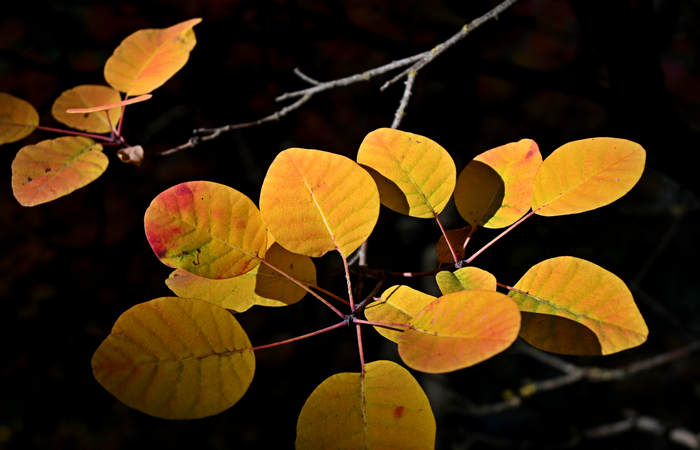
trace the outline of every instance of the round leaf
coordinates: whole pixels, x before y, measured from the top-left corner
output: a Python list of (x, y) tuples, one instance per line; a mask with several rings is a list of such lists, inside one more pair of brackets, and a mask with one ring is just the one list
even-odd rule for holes
[(244, 394), (253, 378), (255, 367), (255, 360), (248, 337), (234, 317), (226, 310), (199, 300), (163, 297), (136, 305), (120, 316), (109, 335), (98, 348), (91, 360), (94, 376), (102, 386), (125, 404), (153, 416), (171, 419), (192, 419), (216, 414), (234, 405)]
[(553, 216), (578, 213), (595, 209), (611, 203), (626, 194), (641, 177), (645, 162), (645, 151), (638, 143), (622, 139), (602, 137), (570, 142), (560, 147), (545, 159), (535, 178), (532, 204), (532, 208), (538, 215)]
[[(404, 285), (399, 285), (390, 287), (383, 292), (380, 300), (372, 302), (365, 307), (364, 313), (367, 320), (376, 322), (406, 324), (426, 306), (437, 298)], [(393, 329), (382, 327), (374, 327), (381, 335), (394, 342), (398, 343), (401, 334), (403, 329)]]
[(17, 141), (31, 134), (39, 123), (39, 116), (36, 110), (30, 103), (6, 93), (0, 92), (0, 145), (3, 144)]
[(343, 156), (322, 151), (297, 148), (282, 151), (270, 165), (261, 190), (260, 207), (263, 218), (275, 240), (291, 252), (314, 257), (322, 256), (328, 251), (338, 249), (343, 256), (347, 256), (360, 246), (371, 234), (379, 215), (379, 195), (375, 184), (370, 175), (353, 161)]
[(120, 98), (119, 92), (107, 86), (95, 85), (81, 85), (65, 91), (55, 100), (51, 111), (54, 118), (58, 121), (68, 126), (81, 130), (94, 133), (109, 133), (117, 124), (121, 115), (121, 108), (117, 107), (106, 111), (77, 114), (68, 113), (67, 110), (73, 108), (86, 108), (119, 102)]
[[(260, 264), (249, 272), (234, 278), (216, 280), (200, 277), (180, 269), (174, 270), (166, 281), (167, 286), (179, 297), (194, 298), (201, 299), (227, 309), (242, 312), (254, 305), (269, 306), (285, 306), (293, 304), (301, 300), (307, 294), (304, 290), (264, 264)], [(309, 257), (291, 253), (275, 243), (265, 254), (265, 259), (298, 280), (310, 285), (316, 285), (316, 273), (314, 264)]]
[(162, 262), (171, 267), (180, 268), (203, 277), (216, 279), (233, 277), (248, 272), (256, 266), (266, 250), (266, 229), (257, 208), (250, 199), (243, 194), (227, 186), (207, 181), (194, 181), (179, 184), (168, 189), (160, 194), (152, 201), (145, 214), (144, 223), (147, 238), (154, 252)]
[(398, 348), (400, 356), (407, 365), (417, 370), (430, 373), (444, 373), (474, 365), (493, 356), (509, 347), (518, 336), (521, 317), (517, 305), (505, 295), (494, 291), (470, 290), (444, 295), (430, 304), (414, 317), (410, 324), (415, 328), (406, 331), (401, 334)]
[(473, 159), (459, 174), (455, 190), (455, 203), (460, 215), (472, 225), (490, 228), (502, 228), (513, 224), (529, 210), (532, 199), (533, 182), (538, 169), (542, 163), (542, 157), (536, 143), (530, 139), (524, 139), (485, 151)]
[(497, 280), (490, 272), (471, 266), (458, 269), (454, 272), (444, 271), (439, 272), (436, 276), (436, 281), (443, 295), (464, 290), (490, 290), (495, 291), (497, 286)]
[(382, 204), (397, 212), (414, 217), (431, 218), (442, 211), (452, 195), (455, 187), (456, 168), (452, 158), (445, 149), (435, 142), (423, 136), (388, 128), (381, 128), (368, 134), (360, 145), (357, 157), (357, 162), (370, 168), (379, 189)]
[[(514, 287), (525, 294), (512, 291), (508, 295), (515, 300), (523, 312), (542, 314), (568, 319), (568, 321), (550, 319), (547, 323), (547, 328), (543, 328), (543, 319), (524, 321), (521, 336), (533, 346), (549, 351), (568, 354), (609, 354), (640, 345), (647, 339), (648, 329), (625, 283), (612, 273), (586, 260), (568, 256), (562, 256), (543, 261), (530, 268)], [(582, 324), (597, 336), (600, 351), (591, 345), (585, 331), (580, 329)], [(542, 330), (530, 330), (536, 325)]]
[(190, 51), (195, 47), (196, 39), (192, 27), (201, 22), (201, 18), (196, 18), (162, 29), (145, 29), (137, 31), (124, 39), (107, 61), (104, 68), (104, 75), (107, 83), (119, 91), (124, 92), (131, 96), (148, 93), (162, 85), (183, 67), (188, 60)]
[(406, 369), (390, 361), (375, 361), (366, 365), (364, 377), (359, 373), (342, 373), (331, 376), (319, 385), (306, 400), (297, 421), (296, 450), (337, 448), (348, 449), (373, 449), (378, 448), (393, 449), (434, 449), (436, 427), (435, 420), (427, 397), (416, 380)]
[(22, 206), (33, 206), (51, 201), (68, 194), (88, 184), (98, 178), (105, 170), (108, 164), (108, 159), (102, 152), (102, 146), (87, 138), (71, 136), (42, 141), (36, 144), (23, 147), (14, 158), (12, 165), (12, 185), (14, 196)]

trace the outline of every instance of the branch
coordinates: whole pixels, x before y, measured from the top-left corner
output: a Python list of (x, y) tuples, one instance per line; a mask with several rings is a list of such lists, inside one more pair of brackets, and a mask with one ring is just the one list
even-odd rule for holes
[(634, 412), (630, 411), (625, 415), (629, 416), (623, 420), (594, 427), (583, 431), (582, 437), (589, 440), (606, 438), (624, 433), (629, 431), (636, 430), (659, 436), (666, 436), (668, 440), (678, 445), (691, 449), (700, 449), (700, 433), (695, 432), (679, 427), (672, 427), (665, 425), (658, 419), (650, 416), (638, 415)]

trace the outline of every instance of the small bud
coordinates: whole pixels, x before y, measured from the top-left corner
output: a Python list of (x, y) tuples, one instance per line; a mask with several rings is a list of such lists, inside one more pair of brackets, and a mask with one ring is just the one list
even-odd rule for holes
[(136, 166), (140, 166), (143, 160), (144, 156), (144, 151), (141, 145), (134, 146), (122, 148), (117, 151), (117, 155), (122, 162), (135, 165)]

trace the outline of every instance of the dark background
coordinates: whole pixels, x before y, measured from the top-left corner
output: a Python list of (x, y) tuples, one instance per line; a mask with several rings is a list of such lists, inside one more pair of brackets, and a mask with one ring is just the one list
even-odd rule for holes
[[(365, 133), (390, 124), (402, 93), (401, 83), (379, 94), (384, 78), (320, 94), (279, 122), (230, 133), (214, 141), (162, 158), (156, 153), (187, 141), (191, 128), (254, 120), (277, 110), (276, 95), (307, 86), (292, 73), (295, 66), (321, 81), (342, 77), (431, 48), (495, 5), (495, 1), (236, 1), (180, 2), (151, 0), (140, 2), (61, 2), (5, 5), (0, 21), (0, 90), (30, 101), (40, 112), (42, 125), (57, 125), (50, 115), (51, 102), (64, 90), (80, 84), (103, 84), (102, 65), (123, 38), (140, 28), (168, 26), (194, 16), (204, 19), (195, 29), (198, 41), (188, 64), (147, 102), (128, 109), (123, 128), (128, 142), (145, 146), (146, 160), (141, 168), (121, 164), (110, 151), (110, 167), (100, 179), (67, 197), (33, 208), (23, 208), (11, 196), (10, 164), (20, 146), (53, 136), (39, 130), (23, 141), (0, 148), (0, 167), (4, 167), (0, 197), (0, 336), (2, 351), (0, 394), (0, 448), (84, 449), (159, 448), (293, 448), (297, 413), (314, 387), (333, 373), (359, 370), (353, 333), (341, 331), (257, 354), (256, 377), (242, 401), (220, 415), (193, 421), (164, 421), (127, 408), (100, 387), (91, 374), (90, 358), (120, 313), (139, 302), (170, 294), (163, 282), (169, 271), (152, 253), (143, 235), (142, 214), (154, 196), (174, 184), (199, 178), (229, 184), (256, 200), (265, 170), (278, 151), (290, 147), (317, 148), (353, 157)], [(525, 137), (536, 139), (544, 156), (568, 141), (593, 136), (614, 136), (638, 141), (649, 152), (646, 174), (630, 194), (607, 208), (575, 216), (531, 219), (478, 259), (477, 264), (511, 285), (534, 263), (560, 254), (586, 258), (617, 274), (631, 286), (651, 332), (647, 344), (606, 358), (565, 358), (574, 363), (617, 367), (685, 345), (698, 335), (700, 316), (697, 270), (699, 206), (696, 156), (700, 142), (699, 3), (695, 0), (582, 1), (522, 0), (496, 20), (488, 23), (419, 72), (402, 129), (434, 138), (453, 155), (459, 171), (478, 152)], [(695, 355), (615, 383), (582, 383), (530, 398), (518, 409), (484, 417), (471, 417), (460, 402), (490, 403), (525, 382), (558, 374), (511, 350), (475, 367), (440, 376), (415, 374), (431, 398), (438, 425), (437, 448), (560, 448), (587, 428), (622, 419), (627, 410), (655, 417), (664, 425), (700, 431), (700, 365)], [(398, 271), (434, 268), (433, 248), (439, 232), (433, 222), (401, 217), (384, 209), (369, 248), (369, 265)], [(239, 317), (254, 344), (266, 343), (330, 325), (335, 317), (309, 298), (287, 309), (253, 309)], [(607, 439), (579, 442), (578, 448), (678, 448), (665, 437), (631, 432)], [(367, 360), (399, 359), (393, 346), (368, 329), (364, 334)], [(337, 257), (316, 261), (321, 285), (343, 293)], [(450, 206), (443, 217), (449, 227), (463, 226)], [(487, 231), (474, 244), (486, 242), (494, 234)], [(436, 289), (430, 279), (418, 287)]]

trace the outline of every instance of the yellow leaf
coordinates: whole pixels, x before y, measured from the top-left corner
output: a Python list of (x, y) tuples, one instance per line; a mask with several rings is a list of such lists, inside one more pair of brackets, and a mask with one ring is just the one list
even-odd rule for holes
[[(399, 285), (390, 287), (383, 292), (380, 300), (372, 302), (365, 307), (364, 313), (367, 320), (376, 322), (406, 324), (426, 306), (437, 298), (404, 285)], [(403, 327), (396, 330), (383, 327), (374, 327), (378, 332), (389, 340), (398, 343)]]
[(436, 424), (428, 399), (418, 383), (406, 369), (390, 361), (375, 361), (366, 365), (364, 377), (359, 373), (342, 373), (331, 376), (319, 385), (306, 401), (297, 420), (296, 450), (318, 449), (434, 449)]
[(536, 143), (530, 139), (523, 139), (481, 153), (468, 164), (458, 176), (455, 191), (455, 204), (461, 216), (473, 226), (483, 226), (487, 228), (502, 228), (513, 224), (529, 210), (532, 199), (533, 182), (538, 169), (542, 163), (542, 158)]
[(379, 216), (379, 195), (375, 184), (370, 175), (353, 161), (343, 156), (318, 150), (292, 148), (279, 153), (270, 166), (262, 186), (260, 198), (260, 210), (269, 230), (279, 244), (291, 252), (318, 258), (331, 250), (337, 250), (345, 257), (359, 247), (371, 233)]
[(193, 181), (176, 185), (159, 194), (150, 204), (144, 218), (146, 236), (154, 252), (163, 263), (171, 267), (179, 268), (203, 277), (215, 279), (235, 277), (253, 269), (265, 253), (267, 232), (259, 211), (253, 202), (243, 194), (225, 185), (206, 181)]
[(403, 361), (411, 368), (430, 373), (441, 373), (453, 371), (473, 365), (492, 357), (509, 347), (518, 336), (521, 316), (517, 304), (505, 295), (494, 291), (476, 290), (467, 290), (444, 295), (428, 305), (414, 317), (410, 324), (414, 327), (402, 333), (399, 340), (398, 350)]
[(444, 271), (439, 272), (436, 276), (436, 281), (443, 295), (454, 292), (458, 292), (464, 290), (491, 290), (495, 291), (497, 286), (497, 280), (490, 272), (471, 266), (458, 269), (454, 272)]
[[(264, 264), (260, 264), (249, 272), (234, 278), (215, 280), (200, 277), (180, 269), (174, 270), (166, 281), (167, 286), (179, 297), (194, 298), (201, 299), (224, 308), (242, 312), (254, 305), (269, 306), (275, 307), (291, 305), (301, 300), (307, 294), (304, 290)], [(265, 259), (301, 282), (314, 286), (316, 282), (315, 266), (309, 257), (291, 253), (275, 243), (265, 254)]]
[(369, 167), (379, 189), (382, 204), (397, 212), (414, 217), (431, 218), (442, 211), (452, 195), (455, 187), (456, 168), (452, 159), (445, 149), (435, 142), (423, 136), (388, 128), (382, 128), (368, 133), (358, 149), (357, 162), (363, 165)]
[(12, 185), (14, 196), (22, 206), (33, 206), (51, 201), (68, 194), (92, 182), (102, 174), (108, 165), (108, 159), (102, 152), (102, 146), (87, 138), (71, 136), (42, 141), (36, 144), (23, 147), (17, 154), (12, 164)]
[(228, 311), (200, 300), (165, 297), (136, 305), (120, 316), (109, 335), (98, 348), (92, 359), (93, 374), (102, 386), (125, 404), (153, 416), (170, 419), (192, 419), (216, 414), (234, 405), (245, 393), (254, 375), (255, 359), (248, 337), (236, 320)]
[(538, 215), (553, 216), (578, 213), (595, 209), (611, 203), (626, 194), (641, 177), (645, 163), (645, 151), (639, 144), (623, 139), (601, 137), (580, 140), (567, 143), (557, 149), (545, 159), (535, 178), (532, 204), (532, 208)]
[[(568, 354), (609, 354), (637, 346), (646, 341), (648, 329), (625, 283), (612, 273), (588, 261), (568, 256), (562, 256), (543, 261), (530, 268), (513, 288), (528, 294), (511, 291), (508, 295), (515, 300), (523, 312), (546, 316), (535, 318), (531, 316), (524, 320), (521, 336), (533, 346), (549, 351)], [(599, 345), (594, 345), (591, 334), (595, 335)]]
[(121, 115), (121, 108), (117, 107), (105, 112), (88, 112), (81, 114), (68, 113), (67, 110), (73, 108), (87, 108), (111, 103), (120, 102), (120, 93), (109, 86), (93, 85), (81, 85), (65, 91), (55, 100), (51, 111), (54, 118), (58, 121), (68, 126), (91, 133), (110, 133), (112, 127), (116, 127)]
[(31, 104), (23, 100), (6, 93), (0, 92), (0, 145), (20, 140), (33, 132), (39, 123), (39, 117), (37, 112)]
[(201, 18), (196, 18), (162, 29), (145, 29), (137, 31), (124, 39), (107, 61), (104, 70), (104, 75), (107, 83), (116, 89), (130, 96), (148, 93), (162, 85), (183, 67), (189, 58), (189, 54), (196, 44), (195, 34), (192, 28), (201, 22)]

